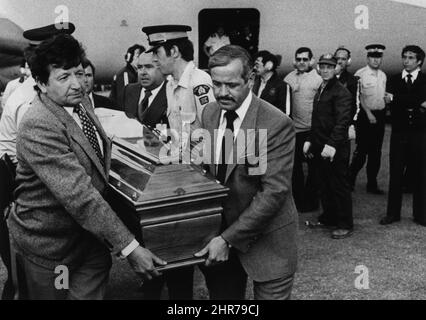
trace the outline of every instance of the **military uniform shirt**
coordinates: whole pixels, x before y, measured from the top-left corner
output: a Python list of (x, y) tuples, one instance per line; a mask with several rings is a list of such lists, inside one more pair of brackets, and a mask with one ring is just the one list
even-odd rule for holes
[(355, 73), (355, 76), (359, 77), (359, 100), (362, 106), (371, 110), (381, 110), (385, 108), (385, 103), (384, 99), (386, 88), (386, 83), (387, 79), (386, 75), (383, 71), (379, 70), (375, 71), (368, 66), (360, 69)]
[(194, 130), (201, 127), (201, 117), (204, 107), (209, 103), (215, 100), (213, 93), (211, 77), (205, 72), (195, 67), (194, 63), (191, 60), (187, 65), (179, 81), (177, 81), (170, 76), (167, 83), (166, 87), (168, 106), (167, 115), (171, 129), (176, 131), (184, 141), (187, 141), (190, 133)]

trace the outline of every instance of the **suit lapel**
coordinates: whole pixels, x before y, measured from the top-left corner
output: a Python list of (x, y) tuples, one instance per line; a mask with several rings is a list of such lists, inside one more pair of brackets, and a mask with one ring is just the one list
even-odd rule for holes
[[(48, 98), (42, 95), (41, 99), (44, 104), (49, 110), (53, 114), (57, 117), (57, 119), (63, 123), (71, 137), (75, 142), (79, 144), (86, 154), (91, 160), (103, 178), (107, 183), (106, 167), (104, 168), (100, 162), (93, 148), (81, 129), (76, 122), (64, 108), (58, 105)], [(85, 109), (95, 124), (101, 137), (104, 142), (104, 157), (106, 157), (110, 154), (110, 150), (111, 146), (109, 145), (105, 148), (107, 138), (99, 122), (94, 115), (94, 113), (87, 107), (88, 99), (89, 98), (85, 97), (82, 103)], [(104, 162), (106, 163), (110, 161)]]
[(214, 110), (211, 116), (207, 119), (206, 118), (205, 128), (209, 132), (210, 136), (211, 145), (210, 148), (211, 152), (210, 155), (210, 161), (209, 165), (210, 169), (210, 173), (215, 176), (217, 175), (216, 164), (216, 156), (217, 134), (221, 113), (221, 109), (217, 103), (216, 101)]
[(239, 163), (243, 164), (245, 161), (247, 146), (255, 143), (255, 133), (257, 116), (260, 99), (253, 95), (251, 103), (249, 107), (238, 132), (238, 134), (234, 142), (233, 148), (232, 159), (228, 159), (228, 163), (227, 170), (225, 178), (225, 184), (232, 172)]
[(130, 85), (128, 86), (126, 92), (125, 90), (125, 95), (126, 95), (124, 99), (125, 100), (125, 104), (124, 106), (126, 115), (131, 118), (137, 118), (139, 103), (142, 87), (139, 83), (138, 85)]
[[(105, 166), (103, 167), (100, 163), (99, 161), (98, 161), (100, 166), (98, 169), (104, 169), (104, 173), (106, 178), (108, 178), (109, 169), (110, 169), (111, 150), (112, 142), (108, 137), (103, 128), (99, 120), (92, 109), (86, 107), (85, 101), (81, 102), (85, 108), (88, 115), (94, 124), (96, 128), (103, 143), (103, 153), (104, 157), (103, 158)], [(96, 155), (96, 160), (98, 160), (98, 159)]]
[(152, 127), (155, 127), (156, 123), (159, 123), (163, 115), (167, 110), (167, 104), (166, 85), (167, 81), (165, 81), (157, 94), (152, 102), (148, 107), (143, 113), (140, 120)]

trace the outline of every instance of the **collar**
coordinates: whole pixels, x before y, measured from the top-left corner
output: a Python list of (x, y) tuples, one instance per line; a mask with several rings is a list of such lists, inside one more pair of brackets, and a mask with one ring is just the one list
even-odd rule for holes
[(378, 69), (373, 69), (368, 65), (366, 65), (367, 70), (372, 74), (376, 75), (377, 74), (382, 70)]
[[(325, 90), (334, 85), (338, 80), (336, 76), (335, 75), (332, 79), (328, 80), (327, 84), (325, 85), (323, 90)], [(324, 81), (323, 82), (324, 84)]]
[[(150, 90), (152, 95), (151, 96), (155, 97), (160, 90), (164, 84), (164, 80), (159, 86), (154, 89)], [(146, 90), (143, 86), (141, 89), (141, 94), (142, 92), (145, 96), (145, 93)]]
[(265, 76), (265, 78), (261, 77), (260, 78), (261, 82), (267, 83), (266, 82), (268, 81), (273, 77), (275, 72), (273, 70), (272, 72), (268, 72)]
[[(411, 71), (412, 78), (413, 83), (417, 78), (420, 71), (420, 68), (415, 69), (412, 73)], [(402, 79), (405, 79), (408, 74), (411, 74), (404, 69), (402, 72)]]
[[(238, 117), (241, 121), (241, 124), (244, 119), (247, 112), (252, 101), (253, 96), (251, 91), (250, 89), (249, 93), (246, 98), (240, 106), (234, 111), (237, 113)], [(221, 113), (220, 122), (219, 121), (220, 124), (223, 123), (224, 119), (224, 115), (227, 110), (222, 109)]]
[(189, 88), (190, 86), (190, 82), (192, 73), (195, 68), (195, 65), (193, 61), (189, 61), (186, 66), (182, 75), (177, 85), (184, 88)]
[[(74, 107), (63, 107), (68, 114), (72, 117), (73, 117), (74, 109)], [(80, 102), (80, 106), (82, 106), (84, 110), (84, 107)]]
[(309, 67), (306, 71), (302, 72), (301, 72), (297, 69), (295, 69), (296, 73), (296, 75), (300, 75), (307, 74), (311, 73), (313, 71), (317, 72), (311, 67)]
[(95, 108), (95, 104), (94, 99), (93, 92), (89, 92), (91, 93), (88, 95), (89, 100), (91, 101), (92, 106), (93, 110)]

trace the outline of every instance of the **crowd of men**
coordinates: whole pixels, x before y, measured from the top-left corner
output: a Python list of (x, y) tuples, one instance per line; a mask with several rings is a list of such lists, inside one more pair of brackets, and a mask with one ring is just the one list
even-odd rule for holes
[[(98, 107), (117, 109), (151, 129), (171, 129), (178, 133), (183, 149), (192, 147), (193, 131), (203, 128), (213, 138), (211, 158), (204, 168), (230, 190), (223, 204), (223, 221), (220, 233), (194, 256), (207, 258), (201, 267), (211, 299), (244, 299), (248, 277), (253, 281), (254, 299), (290, 299), (297, 264), (297, 213), (323, 209), (317, 221), (306, 222), (312, 228), (331, 228), (331, 238), (343, 239), (354, 233), (351, 192), (354, 188), (357, 175), (367, 160), (367, 192), (381, 196), (383, 192), (377, 182), (384, 131), (386, 103), (391, 108), (390, 179), (387, 214), (379, 223), (389, 224), (400, 220), (403, 178), (406, 168), (420, 174), (412, 175), (414, 222), (426, 227), (426, 167), (426, 78), (421, 71), (425, 52), (415, 44), (402, 48), (403, 72), (389, 79), (380, 68), (385, 47), (380, 44), (367, 45), (367, 66), (352, 74), (347, 71), (352, 56), (349, 49), (340, 46), (335, 52), (321, 55), (316, 66), (311, 48), (301, 47), (294, 54), (294, 70), (282, 79), (277, 74), (278, 58), (265, 49), (253, 55), (240, 46), (227, 44), (209, 53), (208, 73), (194, 65), (194, 47), (189, 38), (190, 27), (182, 25), (145, 26), (142, 31), (147, 35), (150, 49), (137, 45), (131, 46), (125, 56), (126, 66), (114, 76), (110, 99), (93, 93), (95, 67), (87, 58), (81, 44), (71, 35), (76, 30), (72, 23), (68, 29), (56, 29), (54, 25), (26, 31), (23, 35), (33, 43), (24, 54), (32, 73), (7, 98), (0, 122), (0, 153), (5, 169), (12, 169), (15, 182), (14, 205), (10, 207), (8, 201), (0, 209), (8, 213), (7, 223), (1, 218), (2, 257), (10, 272), (3, 294), (5, 298), (50, 299), (103, 299), (113, 256), (127, 260), (136, 273), (145, 280), (142, 289), (146, 299), (159, 299), (165, 282), (171, 299), (192, 299), (194, 266), (159, 273), (156, 267), (167, 263), (140, 244), (108, 204), (108, 177), (110, 165), (111, 142), (93, 111)], [(249, 137), (252, 130), (267, 132), (265, 170), (253, 172), (249, 161), (232, 161), (232, 146), (241, 134)], [(55, 288), (55, 267), (66, 264), (70, 274), (68, 291)], [(356, 131), (356, 147), (350, 164), (350, 141)], [(17, 286), (12, 285), (13, 271), (19, 274)]]

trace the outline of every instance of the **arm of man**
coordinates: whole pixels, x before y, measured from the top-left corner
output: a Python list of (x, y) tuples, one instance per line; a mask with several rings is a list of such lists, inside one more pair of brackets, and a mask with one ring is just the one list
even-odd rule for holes
[(336, 149), (338, 145), (348, 139), (348, 129), (351, 123), (352, 107), (352, 100), (351, 95), (349, 91), (345, 90), (338, 94), (334, 102), (335, 116), (336, 117), (335, 122), (336, 123), (330, 135), (330, 137), (326, 144)]
[[(96, 236), (101, 242), (106, 244), (109, 250), (117, 256), (136, 239), (130, 232), (103, 198), (99, 191), (95, 188), (90, 177), (71, 148), (69, 138), (65, 128), (41, 118), (27, 118), (21, 125), (17, 141), (19, 160), (26, 162), (58, 202), (81, 227)], [(145, 249), (142, 253), (138, 251), (128, 257), (133, 263), (132, 265), (138, 273), (144, 273), (140, 270), (151, 273), (151, 269), (145, 270), (143, 266), (150, 266), (149, 262), (153, 261), (162, 264), (161, 260)]]

